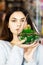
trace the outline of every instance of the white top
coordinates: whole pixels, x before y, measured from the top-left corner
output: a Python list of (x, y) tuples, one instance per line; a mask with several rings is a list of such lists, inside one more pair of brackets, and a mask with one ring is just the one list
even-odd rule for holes
[(36, 49), (33, 56), (34, 57), (34, 61), (31, 61), (27, 63), (24, 59), (24, 63), (23, 60), (23, 56), (24, 52), (23, 48), (21, 48), (17, 46), (14, 45), (13, 48), (11, 44), (9, 44), (11, 43), (6, 41), (0, 40), (0, 65), (43, 65), (43, 45), (40, 44)]

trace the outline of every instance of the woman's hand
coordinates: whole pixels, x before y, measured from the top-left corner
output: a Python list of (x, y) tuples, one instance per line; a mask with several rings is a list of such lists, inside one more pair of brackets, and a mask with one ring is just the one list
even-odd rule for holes
[(34, 60), (33, 55), (35, 51), (39, 44), (37, 43), (35, 44), (34, 45), (27, 48), (24, 53), (24, 57), (27, 61), (28, 62)]
[[(28, 62), (34, 60), (33, 57), (33, 55), (35, 51), (39, 44), (36, 40), (33, 44), (28, 45), (24, 44), (20, 44), (19, 46), (23, 48), (24, 48), (24, 57), (27, 61)], [(21, 42), (23, 42), (22, 40)]]
[(26, 37), (25, 39), (20, 41), (20, 39), (17, 43), (16, 41), (16, 45), (24, 49), (24, 57), (28, 62), (33, 60), (33, 55), (36, 49), (39, 44), (36, 40), (34, 43), (30, 44), (26, 45), (28, 44), (22, 44), (26, 41)]

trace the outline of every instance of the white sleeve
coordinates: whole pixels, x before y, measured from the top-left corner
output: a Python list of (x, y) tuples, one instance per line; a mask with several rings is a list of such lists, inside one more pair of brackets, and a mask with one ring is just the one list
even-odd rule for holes
[(33, 60), (29, 62), (28, 65), (36, 65), (35, 60), (34, 62)]
[(26, 65), (43, 65), (43, 45), (40, 44), (37, 51), (38, 53), (37, 52), (37, 57), (34, 57), (38, 59), (37, 60), (36, 59), (37, 63), (35, 61), (31, 61)]
[(43, 65), (43, 45), (40, 45), (38, 49), (38, 55), (39, 53), (38, 61), (38, 65)]
[(23, 49), (17, 46), (15, 46), (13, 47), (8, 60), (6, 65), (22, 65), (23, 57)]
[(29, 63), (24, 63), (24, 65), (36, 65), (35, 61), (33, 60), (31, 61), (27, 62)]

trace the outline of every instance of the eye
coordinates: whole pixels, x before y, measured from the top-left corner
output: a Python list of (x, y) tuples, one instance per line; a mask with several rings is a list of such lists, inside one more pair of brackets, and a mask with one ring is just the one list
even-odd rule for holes
[(11, 20), (12, 22), (16, 22), (16, 20)]
[(26, 20), (22, 19), (21, 22), (24, 22)]

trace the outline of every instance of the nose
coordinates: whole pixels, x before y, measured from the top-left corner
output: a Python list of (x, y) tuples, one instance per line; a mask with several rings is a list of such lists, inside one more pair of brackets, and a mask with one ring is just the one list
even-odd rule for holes
[(21, 26), (21, 22), (19, 20), (17, 24), (19, 26)]

